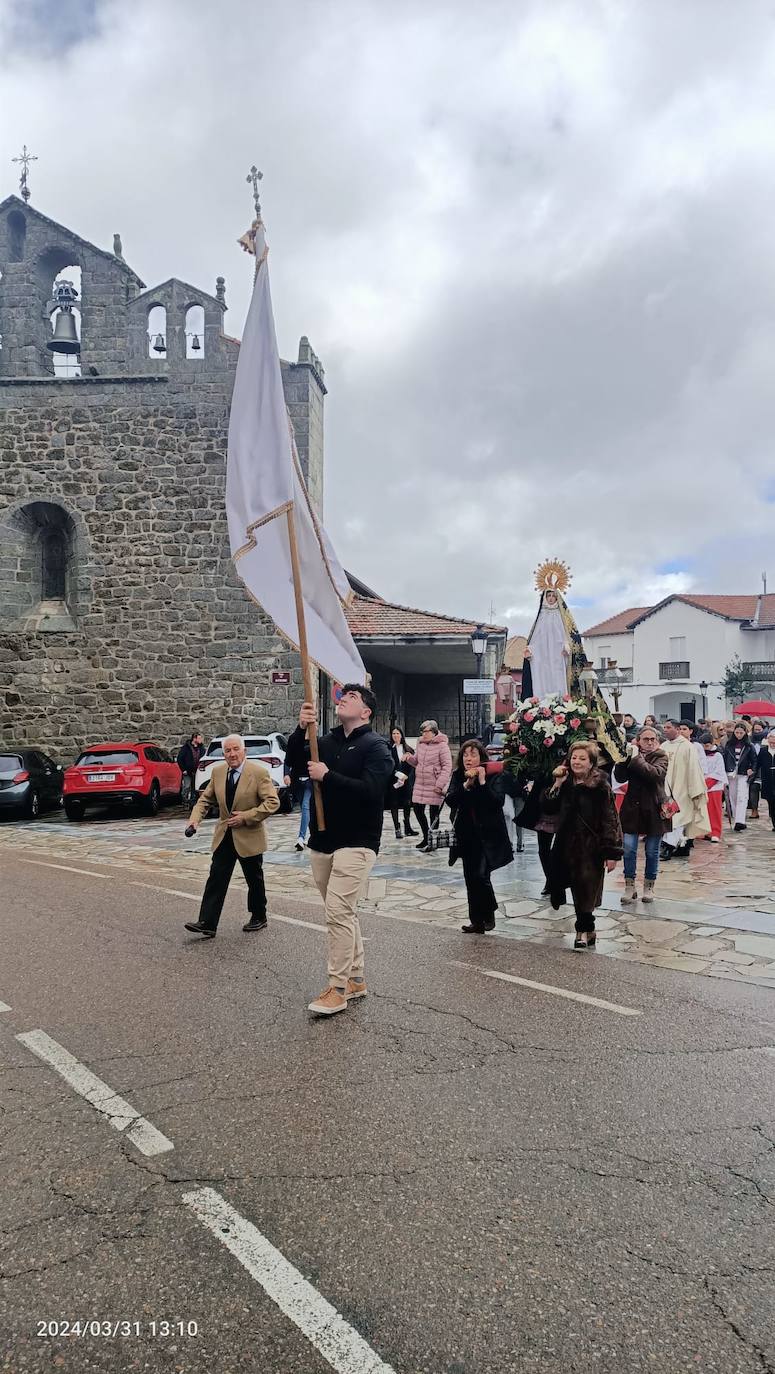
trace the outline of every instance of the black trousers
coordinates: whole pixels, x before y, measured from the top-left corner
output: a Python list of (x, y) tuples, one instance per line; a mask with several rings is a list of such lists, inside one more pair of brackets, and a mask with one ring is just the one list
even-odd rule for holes
[(403, 810), (405, 829), (408, 832), (411, 828), (411, 805), (406, 805), (401, 808), (397, 806), (391, 806), (390, 810), (395, 830), (399, 830), (399, 815), (401, 810)]
[(482, 852), (473, 850), (461, 854), (469, 908), (469, 923), (476, 929), (481, 931), (487, 928), (492, 928), (495, 913), (498, 905), (489, 873), (483, 863)]
[(263, 870), (263, 855), (242, 857), (236, 853), (231, 830), (227, 830), (225, 837), (212, 855), (210, 871), (202, 899), (199, 916), (200, 922), (209, 929), (216, 930), (235, 863), (239, 862), (248, 887), (248, 911), (253, 919), (263, 919), (266, 915), (267, 904)]
[[(429, 825), (425, 812), (425, 806), (421, 804), (413, 804), (413, 811), (420, 825), (422, 833), (424, 839), (428, 839)], [(430, 805), (428, 809), (430, 816), (430, 826), (434, 825), (440, 814), (441, 806)]]
[(547, 880), (549, 879), (549, 858), (555, 834), (541, 831), (536, 831), (539, 858), (544, 875)]

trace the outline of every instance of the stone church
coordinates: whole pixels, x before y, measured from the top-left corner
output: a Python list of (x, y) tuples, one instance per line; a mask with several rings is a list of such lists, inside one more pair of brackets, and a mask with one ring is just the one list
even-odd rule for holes
[[(12, 195), (0, 204), (0, 741), (42, 747), (68, 762), (85, 743), (114, 738), (150, 738), (172, 747), (195, 725), (208, 735), (230, 728), (289, 729), (299, 708), (300, 661), (240, 587), (230, 560), (224, 503), (228, 414), (239, 344), (224, 332), (225, 281), (218, 277), (213, 294), (176, 278), (148, 288), (126, 261), (118, 234), (111, 250), (94, 245)], [(475, 675), (470, 623), (390, 605), (353, 578), (356, 597), (350, 624), (383, 703), (379, 728), (398, 718), (410, 731), (444, 704), (453, 736), (468, 728), (462, 712), (461, 678)], [(307, 339), (302, 337), (296, 361), (283, 363), (283, 385), (312, 502), (322, 510), (324, 371)], [(486, 674), (495, 669), (506, 632), (492, 627)], [(320, 699), (331, 702), (328, 683)]]
[[(246, 596), (232, 569), (224, 511), (226, 437), (238, 342), (224, 334), (225, 284), (219, 277), (213, 294), (174, 278), (148, 289), (124, 259), (117, 235), (112, 251), (97, 247), (13, 196), (0, 203), (0, 738), (36, 744), (69, 758), (88, 739), (134, 736), (177, 743), (192, 724), (214, 733), (227, 725), (286, 729), (299, 705), (299, 661)], [(285, 390), (308, 490), (319, 508), (323, 489), (323, 368), (304, 338), (295, 362), (282, 364)], [(75, 303), (63, 309), (61, 283), (77, 280)], [(272, 673), (292, 670), (291, 686), (272, 684)]]

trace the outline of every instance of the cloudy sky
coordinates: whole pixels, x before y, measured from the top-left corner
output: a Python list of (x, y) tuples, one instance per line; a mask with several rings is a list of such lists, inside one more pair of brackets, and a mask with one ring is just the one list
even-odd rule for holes
[(756, 592), (764, 568), (775, 581), (775, 9), (773, 0), (410, 0), (184, 0), (0, 0), (0, 195), (17, 188), (12, 158), (25, 142), (41, 159), (32, 169), (33, 205), (105, 248), (120, 230), (126, 258), (149, 286), (174, 274), (212, 290), (218, 273), (227, 277), (227, 332), (241, 334), (252, 271), (234, 241), (250, 222), (249, 165), (261, 166), (279, 344), (288, 357), (306, 332), (328, 373), (326, 521), (345, 564), (388, 599), (433, 609), (527, 627), (535, 605), (531, 571), (544, 556), (564, 557), (574, 572), (572, 600), (582, 627), (619, 608), (651, 602), (674, 590)]

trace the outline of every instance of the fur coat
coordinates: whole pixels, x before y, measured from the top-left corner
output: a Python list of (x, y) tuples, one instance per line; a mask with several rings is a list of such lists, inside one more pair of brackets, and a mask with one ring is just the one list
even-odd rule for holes
[(549, 885), (553, 909), (558, 909), (565, 901), (566, 889), (570, 888), (577, 912), (591, 913), (601, 904), (606, 860), (621, 858), (623, 849), (621, 825), (610, 786), (601, 770), (593, 769), (585, 782), (577, 783), (568, 778), (555, 794), (548, 788), (541, 799), (545, 814), (558, 814), (558, 828), (549, 858)]

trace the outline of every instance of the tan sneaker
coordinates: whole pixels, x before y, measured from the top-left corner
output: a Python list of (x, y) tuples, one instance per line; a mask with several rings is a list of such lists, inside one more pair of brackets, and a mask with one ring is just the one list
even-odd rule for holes
[(345, 1010), (347, 1006), (347, 998), (333, 986), (329, 986), (322, 994), (308, 1005), (308, 1010), (316, 1015), (329, 1016)]
[(367, 988), (364, 980), (357, 982), (352, 979), (348, 979), (346, 995), (347, 1001), (361, 998), (367, 996)]

